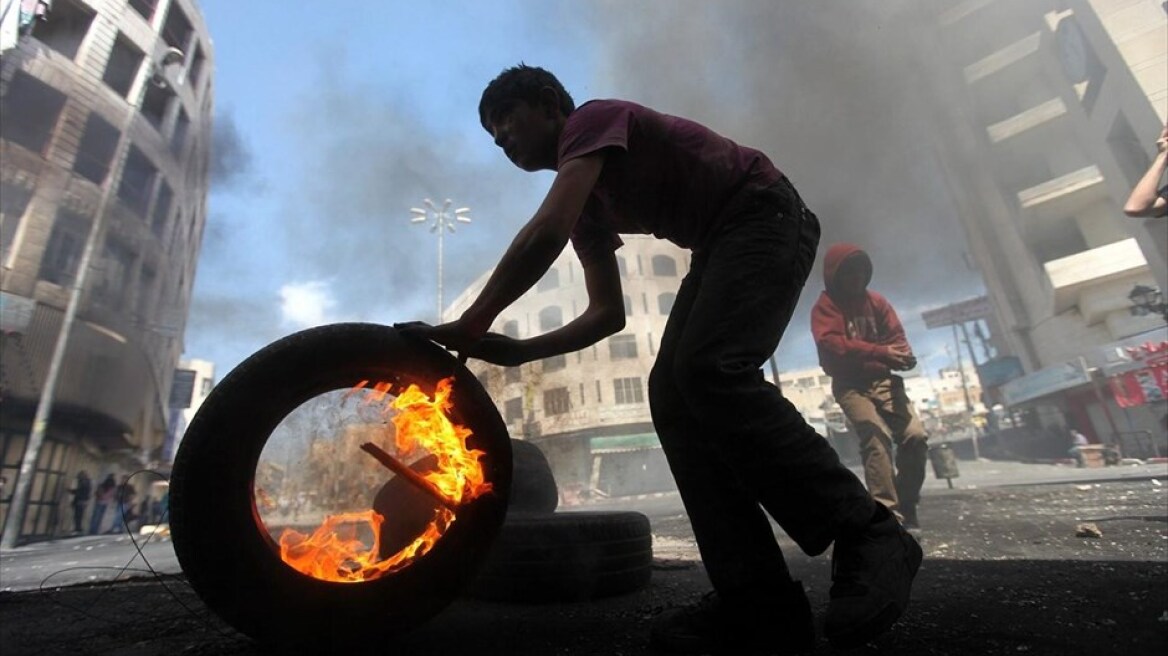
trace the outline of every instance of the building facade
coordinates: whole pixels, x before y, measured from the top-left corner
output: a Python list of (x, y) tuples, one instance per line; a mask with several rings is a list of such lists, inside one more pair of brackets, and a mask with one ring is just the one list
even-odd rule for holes
[(1001, 354), (1020, 363), (1014, 378), (986, 391), (994, 402), (1029, 415), (1036, 426), (1076, 425), (1096, 441), (1112, 441), (1126, 431), (1157, 431), (1163, 405), (1125, 413), (1097, 388), (1127, 347), (1164, 338), (1164, 320), (1156, 314), (1133, 314), (1129, 293), (1138, 285), (1167, 288), (1168, 228), (1163, 219), (1131, 219), (1121, 211), (1132, 188), (1150, 165), (1155, 140), (1168, 116), (1168, 30), (1165, 5), (1159, 0), (949, 0), (919, 3), (913, 11), (926, 22), (915, 37), (922, 74), (922, 103), (930, 114), (936, 161), (948, 184), (972, 254), (984, 280), (993, 312), (994, 340)]
[[(569, 501), (579, 495), (628, 495), (673, 489), (673, 482), (653, 428), (648, 406), (647, 381), (679, 285), (689, 266), (689, 252), (666, 241), (640, 235), (623, 235), (624, 245), (617, 253), (624, 294), (626, 325), (622, 332), (584, 350), (512, 368), (502, 368), (471, 360), (471, 367), (496, 402), (512, 437), (536, 442), (549, 458), (562, 493)], [(532, 337), (560, 327), (583, 312), (588, 302), (581, 265), (572, 250), (566, 248), (544, 277), (534, 287), (498, 317), (491, 330), (519, 338)], [(449, 306), (444, 316), (457, 316), (475, 299), (491, 273), (487, 271)]]
[(75, 471), (85, 469), (98, 481), (107, 473), (129, 473), (160, 462), (167, 429), (171, 380), (179, 357), (206, 214), (213, 92), (214, 57), (211, 39), (197, 5), (190, 0), (55, 0), (0, 57), (0, 253), (3, 331), (2, 358), (3, 411), (0, 415), (0, 451), (6, 483), (0, 511), (7, 513), (32, 421), (74, 289), (81, 292), (53, 394), (54, 403), (20, 531), (21, 541), (50, 537), (59, 529), (58, 509)]

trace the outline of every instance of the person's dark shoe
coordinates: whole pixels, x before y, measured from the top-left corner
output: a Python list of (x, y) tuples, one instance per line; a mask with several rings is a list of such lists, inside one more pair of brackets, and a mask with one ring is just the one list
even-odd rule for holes
[(903, 519), (901, 523), (907, 529), (919, 529), (920, 525), (917, 513), (917, 505), (904, 505), (900, 509)]
[(877, 503), (877, 513), (867, 531), (857, 536), (837, 539), (832, 556), (832, 584), (824, 628), (825, 635), (833, 647), (847, 649), (862, 646), (891, 627), (908, 606), (912, 582), (924, 556), (919, 544), (901, 525), (890, 511)]
[(790, 582), (786, 590), (779, 591), (774, 599), (726, 602), (715, 592), (707, 593), (698, 604), (666, 612), (655, 620), (651, 632), (651, 645), (660, 652), (683, 654), (779, 655), (807, 653), (815, 648), (815, 633), (811, 610), (801, 582)]

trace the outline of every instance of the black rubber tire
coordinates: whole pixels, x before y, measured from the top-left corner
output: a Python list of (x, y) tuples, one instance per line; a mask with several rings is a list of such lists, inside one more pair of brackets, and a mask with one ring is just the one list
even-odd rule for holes
[(589, 600), (633, 592), (646, 586), (651, 578), (652, 540), (648, 518), (639, 512), (564, 512), (552, 514), (509, 513), (484, 566), (467, 591), (468, 596), (495, 601), (535, 603)]
[(553, 513), (559, 504), (559, 491), (547, 458), (538, 446), (528, 441), (512, 439), (513, 471), (511, 496), (509, 506), (509, 513)]
[[(444, 608), (473, 579), (505, 517), (511, 477), (510, 439), (496, 408), (475, 377), (443, 349), (427, 341), (407, 338), (388, 326), (372, 324), (333, 324), (290, 335), (253, 354), (226, 376), (205, 400), (182, 441), (173, 468), (170, 491), (171, 533), (176, 556), (192, 587), (210, 608), (238, 630), (262, 642), (311, 653), (339, 653), (352, 645), (367, 644), (416, 627)], [(254, 500), (254, 475), (264, 445), (279, 422), (302, 403), (328, 391), (349, 388), (361, 380), (388, 381), (399, 387), (414, 382), (430, 394), (437, 381), (454, 374), (452, 420), (473, 429), (467, 445), (484, 451), (484, 471), (495, 490), (458, 509), (458, 518), (431, 551), (401, 571), (364, 583), (333, 583), (303, 575), (281, 561), (276, 545), (263, 527)]]

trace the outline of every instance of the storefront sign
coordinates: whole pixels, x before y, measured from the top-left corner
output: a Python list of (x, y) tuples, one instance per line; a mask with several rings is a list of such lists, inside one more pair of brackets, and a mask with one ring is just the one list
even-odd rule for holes
[(930, 329), (960, 324), (990, 317), (992, 313), (992, 307), (987, 296), (981, 296), (923, 312), (921, 317), (925, 320), (926, 327)]
[(1109, 384), (1118, 405), (1123, 408), (1133, 407), (1168, 400), (1168, 341), (1156, 343), (1148, 343), (1137, 347), (1125, 349), (1133, 361), (1144, 365), (1140, 368), (1110, 377)]
[(1089, 383), (1091, 377), (1080, 363), (1068, 362), (1048, 367), (1005, 383), (1001, 388), (1003, 402), (1007, 405), (1012, 406), (1034, 399)]
[(36, 306), (35, 300), (0, 291), (0, 330), (6, 333), (25, 333), (30, 323)]

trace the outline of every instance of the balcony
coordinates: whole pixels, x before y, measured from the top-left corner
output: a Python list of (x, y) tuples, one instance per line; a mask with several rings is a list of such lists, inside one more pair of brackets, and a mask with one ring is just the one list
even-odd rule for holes
[(1126, 282), (1145, 274), (1148, 268), (1144, 255), (1135, 239), (1130, 238), (1047, 262), (1044, 266), (1053, 293), (1054, 309), (1056, 315), (1078, 305), (1088, 325), (1104, 319), (1108, 313), (1127, 307), (1126, 290), (1131, 288)]
[(1008, 143), (1011, 148), (1022, 149), (1033, 149), (1041, 146), (1060, 125), (1059, 119), (1066, 115), (1068, 109), (1062, 99), (1056, 97), (988, 127), (987, 134), (991, 142), (996, 145)]
[(1040, 64), (1038, 55), (1042, 41), (1042, 32), (1036, 31), (1018, 40), (975, 62), (964, 67), (963, 73), (967, 84), (972, 86), (995, 77), (994, 82), (1007, 82), (1004, 86), (1012, 88), (1021, 83), (1035, 78)]
[(1108, 194), (1102, 173), (1097, 166), (1091, 165), (1023, 190), (1017, 193), (1018, 205), (1034, 218), (1044, 220), (1057, 219), (1074, 215), (1084, 208), (1106, 198)]

